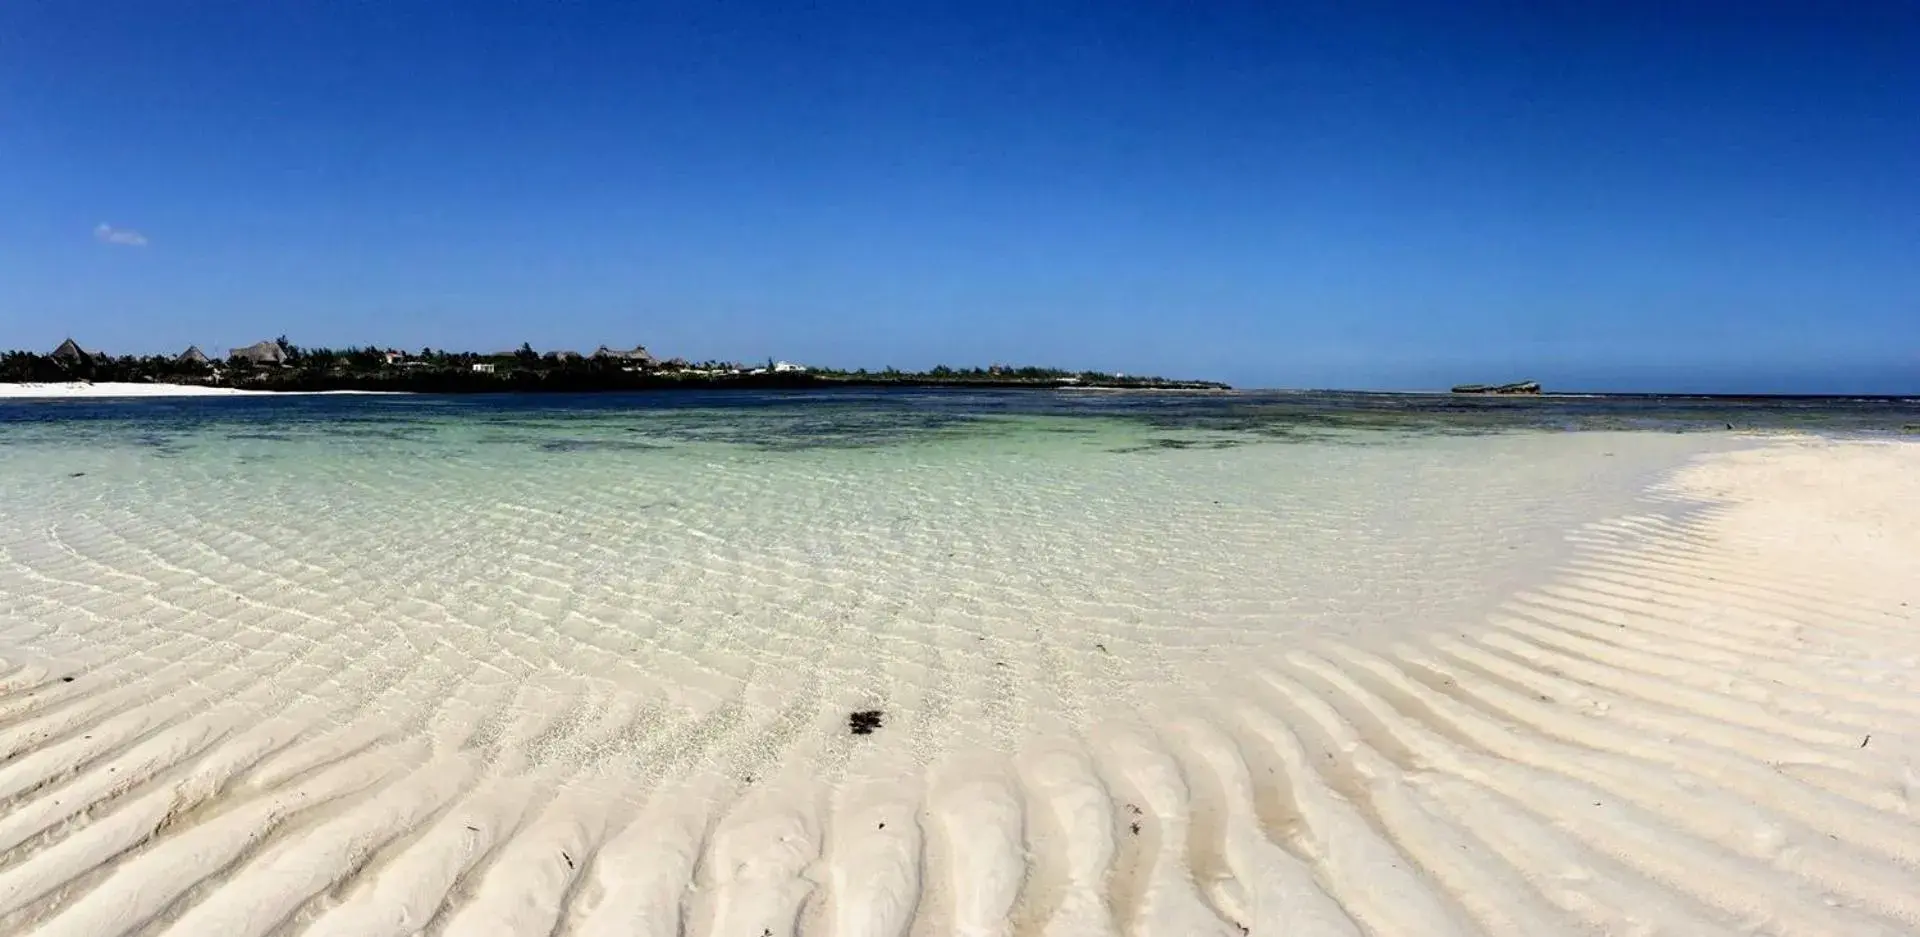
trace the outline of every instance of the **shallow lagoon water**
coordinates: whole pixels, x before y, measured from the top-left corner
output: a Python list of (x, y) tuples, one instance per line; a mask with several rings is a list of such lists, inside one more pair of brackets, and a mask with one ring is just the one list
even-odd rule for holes
[[(231, 399), (0, 404), (0, 931), (57, 934), (897, 934), (1035, 932), (1264, 933), (1305, 912), (1379, 933), (1463, 933), (1704, 932), (1757, 906), (1814, 934), (1836, 913), (1920, 920), (1897, 865), (1915, 861), (1885, 795), (1905, 761), (1875, 712), (1912, 703), (1906, 675), (1882, 668), (1865, 691), (1855, 662), (1883, 653), (1910, 555), (1896, 545), (1906, 448), (1769, 441), (1724, 426), (1889, 436), (1914, 418), (1888, 402), (1764, 405), (1029, 393), (522, 398)], [(1891, 867), (1846, 854), (1848, 908), (1737, 857), (1771, 847), (1723, 819), (1730, 787), (1761, 800), (1755, 818), (1799, 848), (1879, 850)], [(1776, 770), (1779, 753), (1812, 740), (1831, 771), (1790, 778)], [(1881, 530), (1832, 523), (1841, 494)], [(1812, 709), (1783, 686), (1842, 694)], [(1832, 471), (1852, 480), (1838, 496), (1815, 483)], [(1796, 554), (1801, 528), (1823, 547)]]
[[(550, 397), (201, 399), (0, 404), (0, 621), (12, 632), (129, 613), (155, 633), (197, 634), (242, 602), (266, 631), (289, 616), (362, 632), (369, 654), (382, 634), (503, 654), (512, 669), (601, 675), (699, 714), (766, 667), (843, 670), (827, 683), (883, 699), (899, 681), (951, 679), (955, 666), (973, 668), (1077, 722), (1143, 673), (1160, 689), (1205, 682), (1207, 668), (1305, 631), (1364, 636), (1468, 620), (1555, 565), (1578, 525), (1640, 509), (1647, 482), (1691, 456), (1746, 444), (1724, 425), (1897, 431), (1914, 407), (1888, 402), (1750, 405), (1719, 401), (1501, 400), (1305, 395), (843, 392)], [(659, 678), (656, 655), (693, 663), (697, 687)]]
[[(1694, 454), (1743, 445), (1730, 434), (1545, 430), (1568, 417), (1514, 409), (1504, 425), (1470, 412), (1303, 408), (1301, 400), (1198, 396), (920, 393), (607, 398), (424, 398), (145, 401), (9, 407), (0, 462), (0, 618), (14, 634), (130, 616), (151, 636), (223, 633), (236, 619), (261, 638), (283, 628), (356, 635), (351, 653), (390, 654), (387, 638), (403, 638), (416, 667), (430, 648), (460, 649), (441, 665), (602, 679), (696, 721), (772, 671), (788, 689), (759, 702), (783, 707), (822, 687), (915, 721), (930, 754), (964, 742), (1018, 738), (1036, 710), (1071, 727), (1125, 707), (1127, 693), (1164, 697), (1208, 685), (1210, 670), (1246, 654), (1276, 651), (1301, 632), (1368, 637), (1467, 621), (1553, 567), (1579, 524), (1634, 510), (1649, 480)], [(915, 713), (900, 701), (916, 684), (986, 679), (1024, 704), (971, 713)], [(1660, 415), (1581, 414), (1606, 426)], [(8, 652), (57, 649), (44, 637), (17, 642)]]

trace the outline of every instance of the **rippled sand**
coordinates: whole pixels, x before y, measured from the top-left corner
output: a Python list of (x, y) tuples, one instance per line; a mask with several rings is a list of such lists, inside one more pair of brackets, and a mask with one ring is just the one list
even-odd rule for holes
[[(1903, 933), (1920, 927), (1920, 826), (1913, 818), (1920, 682), (1920, 449), (1911, 445), (1591, 433), (1432, 437), (1379, 434), (1249, 445), (1086, 420), (1015, 420), (995, 431), (938, 433), (883, 445), (759, 448), (641, 425), (306, 425), (290, 430), (42, 429), (0, 453), (0, 932), (59, 934), (1214, 934)], [(871, 734), (849, 729), (862, 711), (881, 713)]]

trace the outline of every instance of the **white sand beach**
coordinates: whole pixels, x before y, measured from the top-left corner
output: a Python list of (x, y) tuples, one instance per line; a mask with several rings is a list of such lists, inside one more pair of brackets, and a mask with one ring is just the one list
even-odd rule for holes
[[(1430, 560), (1407, 559), (1413, 599), (1381, 629), (1323, 628), (1289, 617), (1283, 640), (1263, 638), (1283, 597), (1261, 555), (1181, 568), (1150, 551), (1191, 531), (1195, 557), (1224, 537), (1292, 537), (1337, 562), (1338, 530), (1285, 533), (1251, 505), (1196, 502), (1150, 541), (1073, 534), (1079, 564), (1113, 563), (1102, 593), (1069, 601), (1018, 574), (1051, 563), (1045, 551), (974, 560), (1005, 542), (1052, 544), (1033, 511), (1074, 494), (1075, 473), (1043, 476), (1010, 541), (944, 526), (928, 548), (888, 525), (894, 494), (810, 538), (770, 524), (725, 536), (674, 511), (678, 489), (633, 485), (620, 537), (583, 493), (493, 494), (456, 518), (413, 515), (408, 530), (465, 532), (429, 556), (398, 538), (353, 540), (378, 514), (313, 532), (349, 495), (268, 484), (223, 512), (283, 497), (280, 526), (167, 507), (169, 495), (232, 476), (237, 467), (175, 469), (140, 453), (0, 478), (7, 492), (0, 566), (0, 933), (51, 935), (713, 935), (1509, 935), (1912, 935), (1920, 923), (1920, 444), (1785, 438), (1725, 445), (1661, 476), (1634, 512), (1578, 525), (1552, 569), (1466, 619)], [(1487, 472), (1583, 474), (1613, 463), (1615, 443), (1599, 437), (1553, 467), (1491, 447)], [(1214, 452), (1171, 452), (1192, 485), (1218, 480), (1229, 503), (1245, 473)], [(973, 583), (877, 596), (877, 577), (911, 566), (901, 590), (972, 561)], [(709, 457), (717, 504), (759, 497), (721, 456)], [(779, 606), (868, 610), (876, 621), (823, 615), (759, 629)], [(825, 457), (800, 456), (820, 498), (851, 481)], [(124, 501), (80, 487), (137, 468), (146, 487)], [(341, 483), (347, 494), (434, 466), (418, 459)], [(707, 551), (698, 565), (648, 550), (665, 538)], [(919, 483), (910, 450), (895, 457), (902, 499)], [(849, 711), (885, 710), (872, 735), (849, 732)], [(1079, 501), (1097, 519), (1127, 492)], [(465, 606), (484, 586), (508, 598)]]
[(266, 391), (184, 384), (117, 382), (0, 382), (0, 399), (130, 398), (228, 396), (269, 396), (294, 393), (357, 394), (389, 392), (365, 391)]

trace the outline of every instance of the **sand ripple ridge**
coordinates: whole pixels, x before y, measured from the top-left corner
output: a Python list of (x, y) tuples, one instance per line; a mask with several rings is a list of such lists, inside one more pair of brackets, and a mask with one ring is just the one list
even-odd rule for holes
[[(1255, 641), (1247, 632), (1291, 600), (1263, 580), (1229, 511), (1153, 527), (1174, 544), (1071, 539), (1075, 562), (1134, 574), (1107, 591), (1059, 581), (1039, 562), (943, 563), (1010, 547), (953, 524), (931, 548), (899, 518), (942, 509), (949, 492), (900, 465), (897, 485), (819, 536), (774, 532), (758, 547), (730, 538), (688, 564), (651, 538), (717, 536), (690, 512), (579, 522), (614, 499), (658, 505), (683, 491), (651, 478), (628, 489), (492, 492), (478, 516), (408, 515), (438, 550), (378, 542), (391, 526), (339, 524), (324, 551), (302, 544), (300, 529), (234, 524), (180, 507), (161, 479), (139, 500), (80, 499), (15, 530), (0, 550), (0, 933), (60, 935), (919, 935), (1904, 934), (1920, 925), (1920, 445), (1784, 439), (1700, 457), (1663, 476), (1629, 514), (1572, 526), (1564, 553), (1484, 606), (1465, 596), (1387, 629), (1299, 628)], [(877, 627), (851, 611), (760, 631), (728, 628), (768, 607), (857, 610), (877, 603), (920, 627)], [(1227, 501), (1246, 463), (1178, 452)], [(747, 516), (772, 502), (745, 472), (712, 476)], [(1004, 495), (1047, 525), (1045, 486), (1072, 481), (1045, 474)], [(1120, 528), (1137, 508), (1124, 494), (1074, 502)], [(848, 711), (873, 705), (889, 715), (870, 736), (848, 732)], [(1407, 560), (1426, 577), (1478, 560), (1421, 555)], [(1213, 558), (1213, 568), (1154, 573), (1178, 555)], [(635, 610), (632, 582), (650, 583), (656, 602)], [(399, 466), (431, 482), (446, 466)], [(530, 523), (547, 539), (498, 535)]]

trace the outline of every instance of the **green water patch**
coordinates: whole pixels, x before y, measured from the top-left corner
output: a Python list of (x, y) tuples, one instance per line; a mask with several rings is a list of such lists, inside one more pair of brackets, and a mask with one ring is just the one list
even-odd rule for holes
[(660, 446), (720, 446), (773, 454), (933, 445), (1051, 448), (1049, 440), (1094, 452), (1141, 454), (1237, 448), (1257, 444), (1397, 445), (1427, 437), (1474, 437), (1520, 432), (1654, 431), (1671, 433), (1772, 431), (1911, 436), (1920, 432), (1920, 400), (1887, 398), (1846, 400), (1617, 397), (1482, 398), (1435, 395), (1321, 393), (1246, 393), (1212, 394), (888, 391), (866, 392), (340, 397), (308, 396), (0, 403), (0, 435), (9, 445), (132, 446), (171, 458), (192, 447), (232, 444), (275, 446), (356, 443), (358, 453), (401, 442), (430, 449), (450, 443), (514, 447), (549, 453), (642, 452)]
[(552, 439), (538, 442), (536, 448), (544, 452), (633, 452), (671, 450), (674, 446), (635, 440), (601, 439)]

